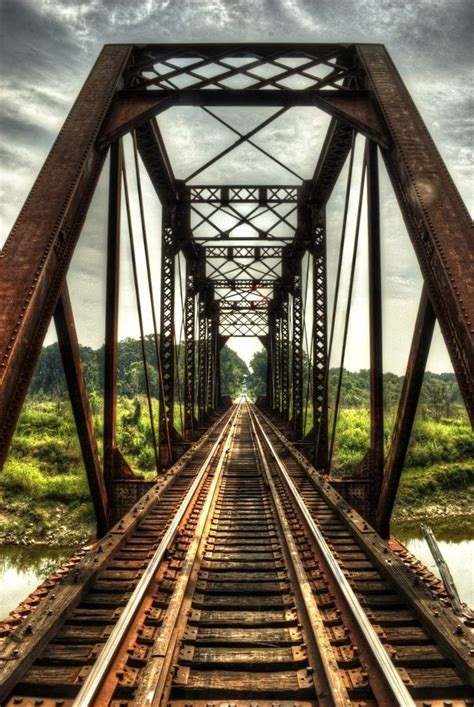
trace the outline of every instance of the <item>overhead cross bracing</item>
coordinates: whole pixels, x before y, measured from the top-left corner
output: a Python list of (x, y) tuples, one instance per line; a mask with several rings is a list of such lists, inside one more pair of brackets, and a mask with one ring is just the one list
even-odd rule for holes
[[(0, 454), (4, 460), (49, 321), (55, 319), (77, 425), (101, 531), (107, 527), (113, 510), (115, 481), (128, 470), (116, 444), (117, 348), (120, 254), (129, 239), (142, 341), (146, 332), (144, 298), (151, 309), (153, 352), (159, 373), (156, 387), (147, 372), (150, 353), (144, 344), (142, 349), (157, 470), (162, 471), (203, 431), (222, 402), (218, 354), (229, 336), (258, 336), (267, 351), (267, 393), (262, 401), (323, 473), (331, 472), (341, 381), (339, 376), (329, 424), (329, 369), (335, 333), (334, 312), (342, 312), (342, 352), (337, 367), (343, 371), (357, 263), (357, 244), (367, 239), (371, 402), (370, 446), (347, 487), (347, 494), (385, 534), (406, 452), (435, 321), (440, 325), (469, 413), (473, 415), (473, 327), (472, 225), (458, 193), (384, 46), (348, 44), (260, 45), (213, 45), (106, 45), (85, 84), (21, 212), (2, 253), (0, 332), (1, 369)], [(404, 386), (387, 458), (384, 452), (379, 164), (382, 157), (425, 281)], [(101, 468), (80, 362), (72, 309), (67, 294), (66, 275), (96, 184), (109, 153), (109, 179), (104, 436), (104, 464)], [(149, 245), (155, 234), (147, 231), (143, 166), (161, 203), (162, 217), (160, 288), (150, 264)], [(338, 260), (334, 281), (327, 281), (327, 222), (334, 186), (343, 177), (345, 194)], [(183, 392), (184, 432), (177, 432), (174, 404)], [(184, 346), (184, 381), (178, 380), (181, 338)], [(134, 250), (139, 245), (146, 258), (143, 273)], [(342, 258), (349, 258), (349, 273), (341, 273)], [(153, 397), (159, 397), (159, 420), (153, 407)], [(344, 242), (350, 226), (352, 241)]]

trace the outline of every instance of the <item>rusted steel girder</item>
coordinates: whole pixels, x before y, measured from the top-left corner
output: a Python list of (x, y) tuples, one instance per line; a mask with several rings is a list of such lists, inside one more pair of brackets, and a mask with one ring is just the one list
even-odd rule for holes
[(108, 520), (109, 506), (107, 493), (100, 463), (95, 432), (80, 355), (79, 347), (71, 304), (66, 283), (64, 283), (58, 303), (55, 310), (54, 317), (60, 351), (73, 412), (80, 442), (83, 459), (96, 518), (98, 537), (102, 537), (108, 530)]
[(33, 187), (0, 255), (0, 411), (0, 466), (3, 464), (16, 423), (46, 331), (56, 306), (67, 269), (91, 200), (107, 151), (98, 147), (96, 140), (115, 92), (120, 86), (121, 78), (132, 49), (127, 45), (113, 45), (104, 47), (68, 117)]
[(390, 521), (408, 448), (423, 381), (424, 373), (429, 352), (436, 320), (433, 308), (424, 285), (422, 291), (407, 367), (395, 423), (378, 505), (376, 511), (376, 526), (382, 537), (390, 537)]
[(366, 72), (368, 87), (372, 90), (384, 121), (386, 133), (392, 140), (391, 148), (381, 150), (422, 271), (430, 299), (446, 343), (471, 420), (474, 422), (474, 307), (474, 271), (470, 265), (474, 249), (474, 235), (473, 226), (464, 204), (412, 100), (384, 46), (380, 45), (358, 45), (358, 52)]
[(111, 146), (110, 157), (107, 258), (105, 344), (104, 367), (104, 405), (103, 438), (104, 480), (108, 497), (111, 498), (115, 465), (118, 359), (119, 284), (120, 276), (120, 240), (123, 151), (121, 140)]

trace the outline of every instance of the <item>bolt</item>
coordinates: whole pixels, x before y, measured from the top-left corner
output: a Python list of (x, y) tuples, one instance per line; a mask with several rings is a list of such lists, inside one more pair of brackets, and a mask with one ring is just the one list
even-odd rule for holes
[(463, 635), (463, 631), (462, 626), (457, 626), (454, 633), (456, 634), (454, 635)]

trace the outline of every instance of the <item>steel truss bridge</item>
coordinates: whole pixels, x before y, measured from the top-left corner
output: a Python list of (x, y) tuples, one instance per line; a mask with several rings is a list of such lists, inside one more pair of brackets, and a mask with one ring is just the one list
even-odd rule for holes
[[(390, 537), (390, 519), (408, 447), (435, 323), (439, 323), (468, 412), (474, 418), (472, 222), (407, 90), (382, 44), (226, 45), (106, 45), (81, 90), (0, 255), (0, 460), (4, 462), (48, 326), (54, 321), (101, 540), (92, 550), (78, 554), (3, 624), (0, 671), (8, 704), (162, 704), (206, 704), (208, 698), (263, 705), (282, 698), (293, 704), (401, 704), (467, 703), (472, 676), (471, 613), (455, 605), (435, 578)], [(388, 453), (384, 455), (380, 158), (384, 163), (424, 279), (399, 406)], [(107, 251), (103, 463), (99, 456), (67, 283), (68, 269), (106, 159), (109, 171)], [(155, 482), (137, 480), (116, 444), (120, 266), (125, 234), (129, 241), (157, 475)], [(370, 446), (352, 475), (336, 482), (331, 472), (360, 233), (368, 237), (368, 309), (370, 357)], [(234, 136), (184, 179), (178, 179), (157, 118), (173, 107), (197, 107)], [(310, 179), (305, 179), (255, 137), (294, 107), (310, 107), (329, 115), (329, 126)], [(232, 336), (258, 337), (267, 352), (267, 390), (255, 406), (227, 401), (221, 392), (220, 350)], [(198, 176), (244, 145), (250, 145), (288, 174), (286, 183), (242, 183), (246, 170), (226, 184), (199, 183)], [(344, 177), (345, 196), (331, 317), (328, 309), (327, 219), (336, 182)], [(141, 166), (161, 202), (161, 263), (159, 288), (152, 267)], [(328, 412), (329, 376), (345, 256), (351, 262), (343, 315), (342, 353), (331, 425)], [(248, 111), (266, 109), (266, 117), (249, 130), (222, 117), (222, 106)], [(150, 308), (159, 391), (153, 391), (145, 342), (144, 307)], [(178, 329), (183, 329), (184, 381), (177, 380)], [(174, 409), (183, 390), (184, 428), (178, 432)], [(345, 237), (350, 225), (355, 235), (349, 256)], [(248, 600), (259, 605), (261, 615), (252, 614)], [(355, 184), (358, 189), (355, 209), (350, 206)], [(159, 397), (158, 420), (153, 409), (153, 397)], [(254, 552), (251, 572), (244, 557)]]

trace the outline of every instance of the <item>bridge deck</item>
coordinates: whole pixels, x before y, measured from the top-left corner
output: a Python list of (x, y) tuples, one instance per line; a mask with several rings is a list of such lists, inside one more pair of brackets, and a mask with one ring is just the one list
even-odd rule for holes
[(3, 705), (103, 705), (168, 704), (174, 706), (216, 704), (254, 705), (381, 704), (467, 704), (472, 697), (473, 663), (472, 631), (468, 616), (458, 618), (430, 574), (415, 573), (301, 456), (267, 418), (243, 400), (231, 408), (158, 484), (99, 542), (48, 583), (34, 601), (4, 624), (0, 659), (0, 693)]

